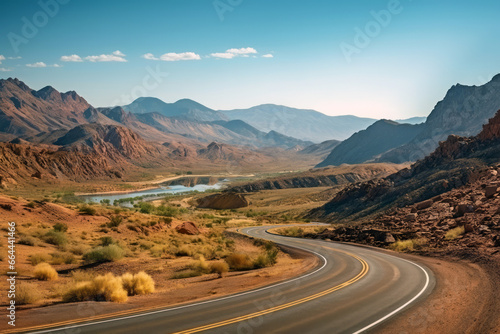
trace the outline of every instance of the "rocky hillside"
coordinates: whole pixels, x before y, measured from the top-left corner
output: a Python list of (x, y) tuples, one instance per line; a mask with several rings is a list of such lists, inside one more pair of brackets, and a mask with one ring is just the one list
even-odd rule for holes
[(402, 207), (416, 202), (423, 201), (451, 190), (465, 185), (475, 177), (477, 171), (486, 166), (500, 161), (500, 111), (483, 128), (482, 132), (478, 136), (466, 138), (453, 135), (445, 141), (440, 143), (438, 148), (427, 157), (415, 163), (408, 169), (404, 169), (383, 179), (350, 185), (340, 192), (327, 204), (310, 212), (310, 216), (327, 221), (353, 221), (372, 216), (392, 207)]
[(354, 164), (363, 163), (368, 161), (372, 161), (381, 154), (394, 148), (398, 147), (411, 141), (422, 129), (422, 124), (415, 125), (409, 124), (400, 124), (396, 122), (388, 120), (380, 120), (371, 125), (365, 130), (359, 131), (335, 147), (324, 161), (323, 161), (315, 167), (338, 166), (342, 164)]
[(241, 193), (254, 192), (264, 190), (296, 188), (323, 187), (331, 187), (384, 177), (400, 170), (402, 166), (390, 164), (368, 164), (364, 165), (335, 167), (336, 168), (313, 169), (306, 172), (285, 175), (285, 176), (261, 180), (232, 187), (228, 191)]
[(9, 78), (5, 80), (0, 80), (0, 131), (4, 140), (9, 138), (11, 139), (20, 136), (36, 135), (42, 132), (50, 132), (56, 130), (64, 129), (68, 130), (78, 125), (88, 123), (83, 113), (91, 106), (85, 100), (73, 91), (61, 93), (49, 86), (43, 88), (38, 91), (33, 90), (17, 79)]
[(0, 188), (7, 188), (28, 182), (48, 181), (55, 180), (61, 181), (66, 180), (79, 181), (92, 179), (111, 178), (122, 178), (125, 165), (112, 164), (103, 156), (99, 154), (91, 152), (79, 152), (78, 150), (68, 151), (61, 151), (57, 147), (41, 146), (36, 146), (29, 144), (0, 143)]
[(500, 74), (494, 77), (490, 82), (480, 86), (467, 86), (458, 84), (452, 87), (447, 93), (443, 100), (437, 103), (425, 122), (421, 132), (410, 142), (400, 147), (383, 154), (377, 161), (392, 162), (397, 163), (407, 161), (415, 161), (424, 157), (431, 153), (438, 145), (440, 141), (444, 140), (451, 134), (462, 136), (473, 136), (478, 134), (482, 130), (482, 125), (487, 123), (489, 118), (493, 117), (498, 109), (500, 109)]
[(333, 149), (341, 143), (340, 141), (336, 140), (329, 140), (318, 144), (314, 144), (310, 145), (303, 149), (298, 152), (301, 154), (310, 154), (317, 155), (321, 160), (322, 161), (330, 154)]

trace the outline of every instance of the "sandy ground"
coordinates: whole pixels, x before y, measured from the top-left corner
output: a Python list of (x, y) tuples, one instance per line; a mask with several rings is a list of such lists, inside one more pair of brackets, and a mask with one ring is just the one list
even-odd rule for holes
[[(220, 279), (214, 274), (197, 277), (175, 280), (175, 284), (169, 290), (149, 295), (130, 297), (126, 303), (97, 302), (71, 303), (62, 303), (45, 307), (16, 311), (17, 320), (16, 331), (28, 327), (67, 321), (87, 320), (104, 317), (110, 317), (115, 314), (137, 312), (147, 309), (155, 309), (190, 302), (206, 300), (257, 288), (298, 276), (316, 267), (318, 263), (317, 258), (301, 251), (287, 249), (287, 254), (282, 257), (278, 264), (272, 267), (246, 272), (233, 272)], [(0, 322), (0, 332), (11, 328), (4, 322)]]

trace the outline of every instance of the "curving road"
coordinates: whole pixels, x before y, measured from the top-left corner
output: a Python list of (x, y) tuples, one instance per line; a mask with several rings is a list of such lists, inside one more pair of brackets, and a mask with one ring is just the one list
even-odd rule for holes
[(251, 236), (269, 240), (290, 247), (294, 247), (314, 253), (321, 259), (317, 268), (297, 278), (262, 288), (213, 300), (167, 308), (151, 312), (39, 331), (33, 333), (179, 333), (278, 333), (359, 333), (366, 332), (430, 294), (435, 282), (432, 273), (421, 265), (368, 248), (345, 244), (314, 240), (290, 238), (267, 233), (268, 227), (241, 228), (240, 232)]

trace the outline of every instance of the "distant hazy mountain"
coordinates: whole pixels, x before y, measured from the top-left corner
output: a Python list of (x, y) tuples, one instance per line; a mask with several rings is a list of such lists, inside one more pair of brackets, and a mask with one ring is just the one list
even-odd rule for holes
[(305, 141), (284, 135), (275, 131), (271, 131), (266, 133), (255, 128), (241, 120), (233, 120), (231, 121), (217, 121), (213, 123), (224, 127), (244, 137), (258, 147), (274, 147), (289, 148), (298, 147), (305, 148), (313, 143), (309, 141)]
[(418, 124), (423, 123), (426, 121), (427, 117), (411, 117), (413, 118), (404, 119), (400, 119), (394, 120), (397, 122), (403, 124)]
[(357, 132), (334, 148), (325, 160), (315, 167), (323, 167), (331, 165), (338, 166), (344, 163), (351, 164), (356, 164), (366, 162), (372, 160), (382, 153), (407, 143), (413, 139), (423, 128), (422, 124), (415, 125), (411, 124), (402, 124), (388, 120), (380, 120), (375, 123), (364, 130)]
[(458, 84), (449, 89), (443, 100), (438, 103), (428, 117), (421, 131), (412, 141), (381, 156), (379, 161), (397, 163), (407, 161), (414, 161), (422, 158), (430, 153), (438, 146), (439, 142), (445, 140), (449, 135), (453, 134), (463, 136), (472, 136), (478, 134), (481, 130), (483, 125), (487, 123), (489, 118), (493, 117), (500, 108), (500, 74), (494, 77), (489, 83), (481, 86), (466, 86)]
[(311, 154), (315, 155), (319, 157), (323, 160), (324, 159), (330, 154), (333, 149), (341, 143), (341, 141), (335, 140), (329, 140), (318, 144), (314, 144), (307, 147), (299, 151), (299, 154)]
[(222, 120), (229, 120), (223, 113), (211, 109), (192, 100), (187, 99), (183, 99), (173, 103), (167, 103), (157, 98), (149, 97), (142, 97), (137, 99), (130, 104), (122, 107), (125, 110), (137, 114), (151, 113), (155, 112), (167, 117), (172, 117), (176, 118), (202, 122), (206, 122)]
[(375, 122), (375, 119), (365, 118), (361, 118), (354, 116), (329, 116), (313, 110), (298, 109), (282, 106), (270, 104), (266, 104), (246, 109), (220, 111), (232, 120), (240, 119), (260, 130), (265, 132), (276, 131), (285, 135), (305, 140), (312, 141), (317, 143), (333, 139), (342, 140), (347, 138), (355, 132), (364, 129)]

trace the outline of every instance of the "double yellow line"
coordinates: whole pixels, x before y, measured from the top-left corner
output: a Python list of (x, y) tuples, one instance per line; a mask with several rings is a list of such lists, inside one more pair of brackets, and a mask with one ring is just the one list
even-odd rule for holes
[[(353, 254), (335, 249), (335, 251), (344, 253), (358, 260), (362, 266), (362, 270), (356, 276), (345, 282), (326, 290), (307, 297), (302, 298), (292, 302), (277, 306), (261, 311), (215, 323), (186, 330), (174, 333), (175, 334), (187, 334), (196, 333), (232, 324), (251, 319), (257, 317), (262, 316), (298, 305), (324, 296), (339, 290), (352, 284), (359, 280), (367, 274), (369, 267), (367, 263), (361, 258)], [(328, 248), (333, 250), (332, 248)]]

